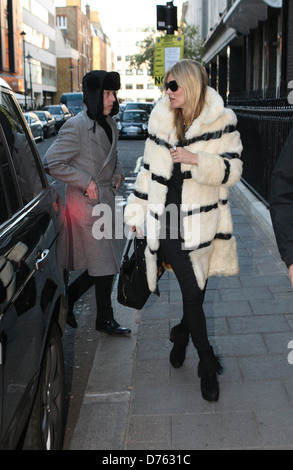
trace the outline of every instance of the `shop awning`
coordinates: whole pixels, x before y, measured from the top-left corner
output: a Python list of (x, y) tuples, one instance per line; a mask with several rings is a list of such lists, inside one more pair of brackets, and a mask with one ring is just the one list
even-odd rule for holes
[(32, 99), (30, 95), (27, 95), (25, 98), (25, 95), (18, 93), (14, 93), (14, 95), (17, 100), (21, 106), (24, 106), (26, 100), (27, 107), (32, 107), (35, 100), (36, 99)]
[(223, 21), (227, 26), (235, 29), (239, 33), (244, 34), (248, 34), (251, 29), (257, 29), (259, 21), (267, 21), (268, 6), (275, 8), (282, 8), (282, 0), (237, 0), (232, 7)]

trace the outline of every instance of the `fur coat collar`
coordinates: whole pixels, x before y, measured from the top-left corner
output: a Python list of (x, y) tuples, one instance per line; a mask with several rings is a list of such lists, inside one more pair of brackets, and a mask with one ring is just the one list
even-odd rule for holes
[[(212, 87), (207, 87), (206, 100), (202, 111), (200, 115), (192, 124), (186, 132), (186, 139), (191, 139), (192, 137), (199, 136), (207, 132), (207, 127), (208, 125), (210, 130), (214, 128), (213, 124), (224, 117), (226, 111), (221, 97)], [(173, 124), (173, 112), (168, 97), (166, 96), (156, 105), (151, 115), (149, 123), (149, 133), (157, 135), (160, 138), (169, 142), (171, 146), (175, 145), (177, 142), (176, 131)], [(234, 125), (236, 125), (236, 116), (231, 114), (230, 118)], [(219, 126), (216, 124), (215, 129)]]

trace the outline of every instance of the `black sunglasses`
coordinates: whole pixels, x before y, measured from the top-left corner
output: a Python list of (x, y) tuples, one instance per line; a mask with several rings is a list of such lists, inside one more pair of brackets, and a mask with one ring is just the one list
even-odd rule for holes
[(172, 92), (176, 92), (178, 89), (178, 85), (176, 81), (174, 80), (171, 81), (167, 83), (166, 82), (165, 88), (166, 86), (166, 92), (170, 87), (170, 89)]

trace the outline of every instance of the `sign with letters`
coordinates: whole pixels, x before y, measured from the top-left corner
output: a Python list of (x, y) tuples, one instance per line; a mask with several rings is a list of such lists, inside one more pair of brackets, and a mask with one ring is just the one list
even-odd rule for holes
[(156, 86), (162, 86), (165, 74), (170, 67), (180, 60), (182, 60), (184, 55), (183, 53), (184, 49), (184, 36), (180, 34), (181, 35), (167, 35), (163, 37), (156, 38), (155, 50), (154, 67), (154, 77)]

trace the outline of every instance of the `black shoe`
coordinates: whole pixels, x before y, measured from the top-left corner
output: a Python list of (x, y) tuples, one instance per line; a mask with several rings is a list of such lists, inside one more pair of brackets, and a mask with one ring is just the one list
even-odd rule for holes
[(99, 325), (96, 321), (96, 330), (102, 332), (106, 333), (109, 335), (119, 336), (123, 336), (127, 335), (131, 333), (131, 329), (123, 327), (118, 324), (115, 320), (112, 320), (103, 325)]
[(175, 344), (174, 345), (170, 353), (170, 357), (169, 358), (171, 365), (175, 368), (180, 368), (184, 362), (186, 355), (186, 346), (183, 346)]
[(67, 320), (67, 324), (73, 328), (77, 328), (77, 322), (74, 314), (72, 310), (70, 310), (68, 311)]
[(176, 325), (171, 329), (170, 336), (170, 341), (174, 343), (174, 345), (170, 353), (170, 358), (169, 358), (171, 365), (175, 368), (180, 368), (185, 360), (186, 353), (186, 349), (189, 339), (189, 332), (185, 329), (181, 323)]
[(206, 400), (210, 402), (214, 402), (218, 401), (219, 397), (219, 386), (217, 378), (217, 374), (221, 374), (223, 371), (220, 361), (218, 357), (214, 355), (212, 346), (209, 350), (203, 351), (198, 351), (200, 359), (198, 366), (198, 375), (201, 379), (201, 389), (202, 397)]

